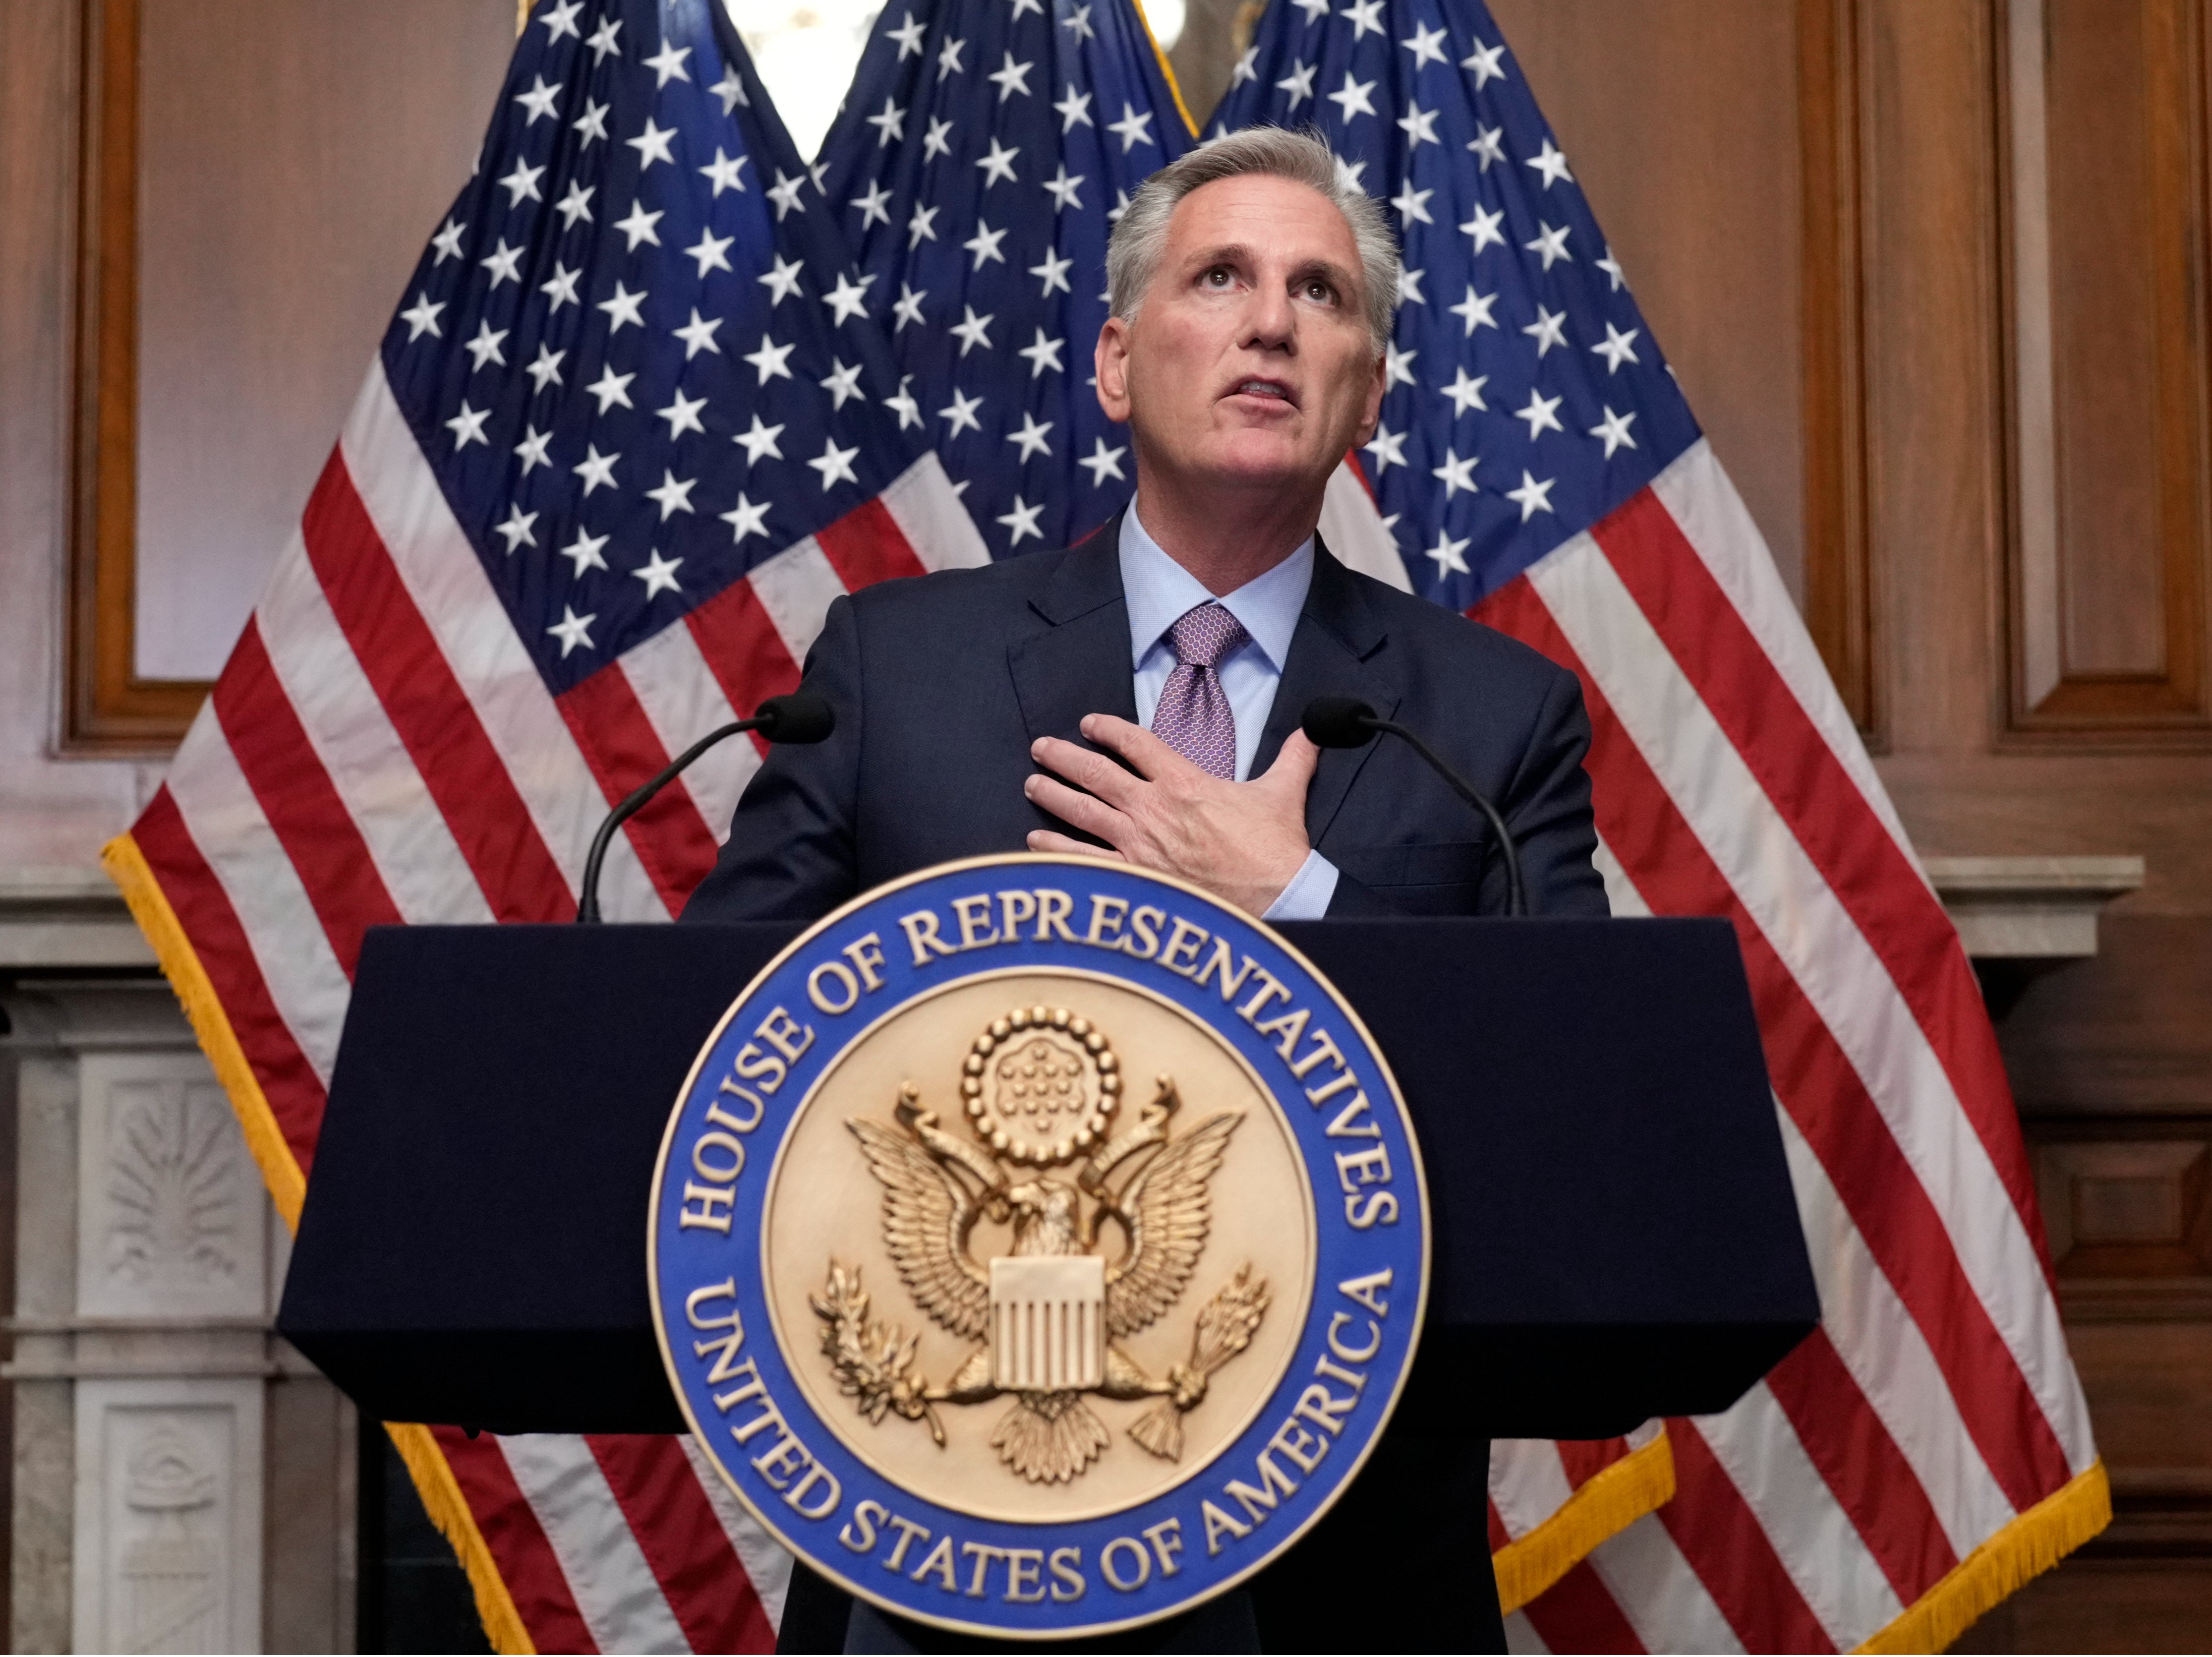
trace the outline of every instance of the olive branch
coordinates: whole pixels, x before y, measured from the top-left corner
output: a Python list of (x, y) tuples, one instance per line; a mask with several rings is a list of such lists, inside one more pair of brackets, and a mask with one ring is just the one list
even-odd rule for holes
[(847, 1268), (832, 1259), (823, 1294), (810, 1296), (810, 1306), (823, 1323), (821, 1350), (836, 1375), (842, 1391), (856, 1400), (858, 1409), (873, 1424), (879, 1424), (887, 1412), (908, 1419), (926, 1421), (933, 1440), (941, 1448), (946, 1442), (943, 1427), (927, 1395), (928, 1385), (915, 1362), (920, 1337), (869, 1317), (870, 1297), (861, 1286), (860, 1267)]

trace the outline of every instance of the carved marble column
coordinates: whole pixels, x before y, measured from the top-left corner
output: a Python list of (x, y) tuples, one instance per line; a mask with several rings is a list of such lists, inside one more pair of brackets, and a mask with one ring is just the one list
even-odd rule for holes
[[(355, 1433), (349, 1405), (269, 1330), (289, 1247), (227, 1102), (166, 986), (155, 978), (70, 974), (66, 941), (45, 932), (36, 964), (0, 959), (0, 1009), (8, 1023), (0, 1065), (14, 1067), (17, 1199), (15, 1340), (11, 1648), (20, 1651), (349, 1651), (354, 1633)], [(87, 938), (86, 954), (112, 950), (113, 939)]]
[(73, 1572), (73, 1642), (79, 1650), (130, 1652), (259, 1651), (263, 1388), (258, 1377), (78, 1379), (75, 1390), (76, 1478)]

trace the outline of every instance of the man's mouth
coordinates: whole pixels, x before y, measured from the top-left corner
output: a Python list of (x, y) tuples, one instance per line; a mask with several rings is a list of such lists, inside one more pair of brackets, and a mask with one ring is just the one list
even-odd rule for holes
[(1296, 408), (1297, 400), (1290, 387), (1283, 382), (1263, 378), (1252, 378), (1237, 382), (1231, 389), (1231, 395), (1249, 396), (1276, 399)]

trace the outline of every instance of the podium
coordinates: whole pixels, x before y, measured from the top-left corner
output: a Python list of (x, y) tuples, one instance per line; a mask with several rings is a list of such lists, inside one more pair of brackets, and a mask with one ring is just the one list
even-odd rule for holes
[[(1331, 979), (1363, 1017), (1395, 1072), (1423, 1148), (1434, 1259), (1426, 1328), (1397, 1421), (1422, 1434), (1567, 1438), (1611, 1437), (1650, 1417), (1724, 1410), (1815, 1326), (1820, 1311), (1736, 942), (1720, 920), (1432, 920), (1285, 923), (1277, 929)], [(798, 929), (795, 926), (374, 928), (362, 951), (277, 1327), (371, 1417), (516, 1432), (681, 1432), (651, 1326), (645, 1264), (648, 1187), (666, 1118), (695, 1055), (722, 1012)]]

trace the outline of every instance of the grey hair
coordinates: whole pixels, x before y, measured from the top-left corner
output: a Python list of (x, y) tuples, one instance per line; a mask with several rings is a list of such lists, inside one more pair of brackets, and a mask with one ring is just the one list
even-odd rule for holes
[(1316, 127), (1297, 131), (1262, 124), (1212, 138), (1152, 175), (1139, 188), (1112, 232), (1106, 257), (1110, 314), (1126, 323), (1133, 319), (1164, 254), (1172, 215), (1183, 198), (1206, 184), (1243, 175), (1271, 175), (1307, 185), (1331, 202), (1343, 215), (1352, 234), (1361, 264), (1365, 319), (1376, 356), (1382, 355), (1389, 337), (1399, 295), (1400, 249), (1380, 204), (1357, 186), (1340, 180), (1335, 157)]

